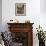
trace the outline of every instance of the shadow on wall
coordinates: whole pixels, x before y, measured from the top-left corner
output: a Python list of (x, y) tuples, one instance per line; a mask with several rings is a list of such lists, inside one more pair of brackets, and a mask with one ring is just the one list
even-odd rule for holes
[(2, 28), (1, 30), (2, 26), (2, 0), (0, 0), (0, 31), (2, 31)]

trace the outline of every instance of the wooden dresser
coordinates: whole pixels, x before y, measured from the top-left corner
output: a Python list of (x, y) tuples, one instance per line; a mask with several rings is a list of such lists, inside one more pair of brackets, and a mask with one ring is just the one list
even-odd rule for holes
[(14, 40), (12, 40), (19, 43), (23, 43), (23, 45), (21, 46), (33, 46), (33, 30), (31, 29), (33, 29), (32, 25), (34, 24), (32, 23), (6, 23), (10, 26), (8, 27), (10, 32), (12, 32), (12, 36)]

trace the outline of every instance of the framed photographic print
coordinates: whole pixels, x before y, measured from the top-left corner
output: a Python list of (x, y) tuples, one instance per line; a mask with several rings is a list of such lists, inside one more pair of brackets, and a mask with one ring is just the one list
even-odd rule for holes
[(26, 14), (26, 3), (16, 3), (15, 6), (15, 15), (18, 16), (25, 16)]

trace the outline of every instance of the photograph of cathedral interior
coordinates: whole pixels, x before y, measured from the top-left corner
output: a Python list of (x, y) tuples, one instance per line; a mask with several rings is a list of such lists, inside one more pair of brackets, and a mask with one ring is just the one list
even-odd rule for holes
[(46, 0), (0, 0), (0, 46), (46, 46), (46, 20), (45, 22), (46, 18)]

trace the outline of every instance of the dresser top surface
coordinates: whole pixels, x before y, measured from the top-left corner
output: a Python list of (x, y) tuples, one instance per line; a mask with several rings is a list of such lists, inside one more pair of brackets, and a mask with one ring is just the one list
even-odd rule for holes
[(12, 25), (16, 24), (21, 25), (25, 24), (29, 24), (33, 25), (35, 23), (7, 23), (8, 25)]

